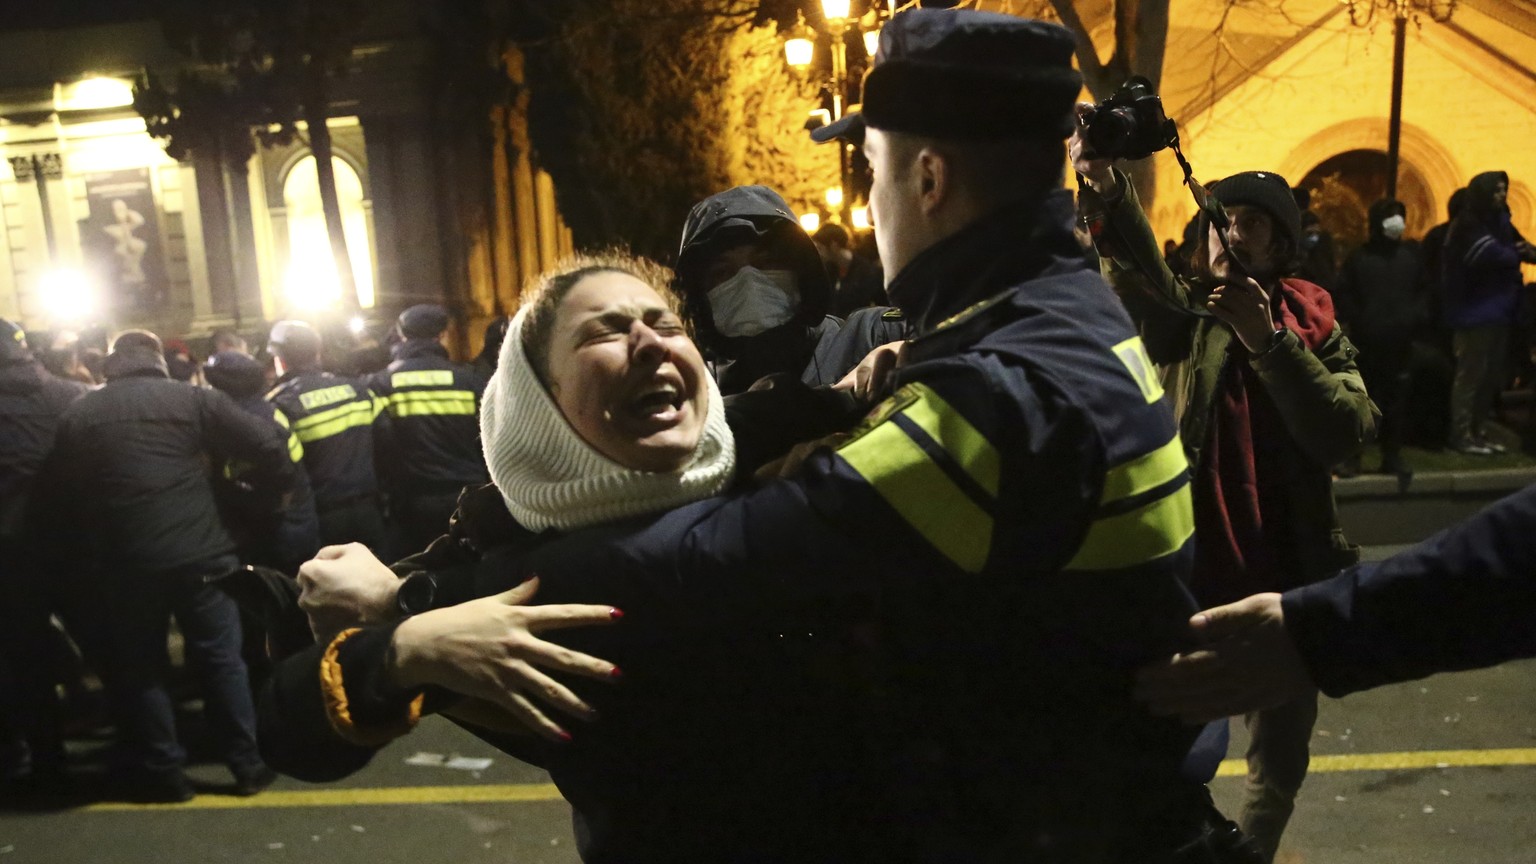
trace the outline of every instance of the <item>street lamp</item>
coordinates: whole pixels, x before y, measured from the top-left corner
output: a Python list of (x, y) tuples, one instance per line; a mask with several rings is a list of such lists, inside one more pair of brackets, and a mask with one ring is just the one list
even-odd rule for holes
[(1386, 194), (1388, 198), (1396, 198), (1398, 173), (1406, 24), (1411, 17), (1417, 25), (1423, 15), (1437, 23), (1447, 23), (1454, 14), (1458, 0), (1340, 0), (1347, 8), (1351, 24), (1355, 26), (1371, 26), (1378, 9), (1394, 17), (1394, 36), (1393, 72), (1389, 126), (1388, 159)]
[[(853, 17), (851, 0), (821, 0), (821, 9), (830, 45), (831, 72), (824, 86), (831, 98), (832, 111), (818, 110), (811, 114), (825, 114), (827, 122), (834, 122), (842, 118), (848, 107), (851, 81), (847, 64), (847, 34), (851, 31), (860, 35), (867, 57), (873, 57), (878, 45), (879, 30), (882, 18), (880, 3), (872, 2), (869, 11), (861, 19)], [(812, 65), (818, 33), (806, 23), (803, 12), (797, 11), (797, 23), (789, 30), (784, 43), (786, 64), (797, 73), (806, 74)], [(830, 189), (826, 202), (831, 211), (840, 214), (841, 223), (852, 224), (850, 184), (850, 148), (846, 142), (838, 141), (840, 180), (835, 204)]]

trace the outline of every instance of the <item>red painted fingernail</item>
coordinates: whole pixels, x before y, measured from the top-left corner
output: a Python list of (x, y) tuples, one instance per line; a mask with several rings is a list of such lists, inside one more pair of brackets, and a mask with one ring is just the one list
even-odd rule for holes
[(560, 730), (557, 734), (560, 739), (565, 743), (569, 743), (573, 740), (573, 736), (568, 731)]
[(611, 608), (609, 613), (611, 619), (616, 620), (622, 619), (624, 615), (623, 611), (617, 608)]
[(611, 679), (620, 679), (624, 676), (622, 670), (615, 665), (608, 674)]

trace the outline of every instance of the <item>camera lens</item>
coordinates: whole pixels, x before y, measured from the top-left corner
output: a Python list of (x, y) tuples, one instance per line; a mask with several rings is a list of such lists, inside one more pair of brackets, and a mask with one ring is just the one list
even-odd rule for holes
[(1137, 119), (1133, 109), (1126, 107), (1118, 107), (1111, 109), (1102, 109), (1096, 112), (1086, 130), (1086, 137), (1095, 154), (1104, 158), (1111, 158), (1123, 155), (1131, 142), (1137, 127)]

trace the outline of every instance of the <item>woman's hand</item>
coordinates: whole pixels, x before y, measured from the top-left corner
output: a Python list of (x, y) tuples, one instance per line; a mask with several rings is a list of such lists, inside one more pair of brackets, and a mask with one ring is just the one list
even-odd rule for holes
[(538, 590), (536, 577), (505, 593), (414, 616), (397, 627), (393, 643), (395, 655), (391, 673), (396, 684), (409, 689), (433, 684), (500, 707), (533, 732), (553, 741), (569, 741), (572, 736), (547, 716), (537, 702), (583, 720), (595, 720), (596, 712), (565, 686), (540, 671), (540, 667), (609, 682), (619, 679), (619, 668), (608, 662), (541, 640), (535, 635), (550, 630), (615, 623), (623, 614), (610, 606), (588, 605), (524, 606)]
[(302, 564), (297, 575), (301, 591), (298, 606), (308, 617), (311, 630), (319, 642), (328, 642), (343, 629), (390, 621), (396, 617), (394, 603), (400, 581), (396, 574), (381, 562), (362, 544), (353, 543), (321, 548), (315, 558)]

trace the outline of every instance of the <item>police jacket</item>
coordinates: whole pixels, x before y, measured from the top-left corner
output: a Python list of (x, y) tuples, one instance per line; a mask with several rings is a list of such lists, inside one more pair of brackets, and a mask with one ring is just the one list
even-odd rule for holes
[[(1071, 197), (1060, 193), (998, 212), (919, 255), (891, 288), (918, 328), (895, 393), (861, 423), (849, 444), (811, 456), (798, 477), (674, 510), (653, 520), (568, 533), (500, 565), (504, 585), (535, 571), (541, 578), (540, 602), (610, 602), (626, 611), (622, 626), (560, 633), (561, 642), (612, 660), (627, 671), (622, 689), (575, 685), (602, 712), (605, 698), (645, 699), (642, 679), (662, 689), (702, 663), (737, 662), (739, 692), (773, 669), (754, 634), (782, 633), (789, 640), (808, 609), (841, 609), (876, 641), (874, 660), (849, 666), (874, 676), (871, 684), (811, 688), (812, 692), (870, 694), (878, 709), (826, 699), (835, 723), (855, 739), (821, 776), (796, 774), (794, 746), (825, 754), (819, 735), (759, 734), (741, 748), (785, 772), (783, 788), (848, 794), (858, 807), (824, 807), (809, 850), (768, 849), (769, 860), (850, 860), (834, 838), (854, 838), (865, 860), (1109, 862), (1147, 853), (1158, 826), (1178, 824), (1187, 789), (1178, 768), (1197, 731), (1147, 714), (1130, 696), (1131, 670), (1175, 647), (1195, 606), (1185, 589), (1193, 532), (1183, 448), (1132, 325), (1106, 284), (1087, 267), (1071, 231)], [(688, 784), (683, 807), (655, 791), (678, 789), (669, 752), (684, 760), (711, 726), (703, 715), (672, 730), (656, 723), (645, 759), (603, 721), (584, 729), (547, 764), (553, 778), (586, 821), (578, 830), (585, 861), (668, 860), (657, 852), (706, 835), (721, 849), (751, 850), (763, 838), (743, 833), (754, 817), (689, 819), (722, 802), (740, 801), (751, 776), (717, 776)], [(716, 652), (659, 652), (684, 666), (647, 668), (648, 646), (698, 630), (713, 634)], [(804, 714), (802, 704), (789, 702), (768, 721)], [(724, 764), (733, 750), (706, 750)]]
[(478, 416), (479, 404), (487, 381), (469, 367), (449, 362), (446, 349), (434, 339), (410, 339), (394, 347), (394, 359), (386, 369), (368, 378), (370, 389), (378, 396), (390, 418), (381, 441), (381, 467), (387, 492), (396, 495), (456, 493), (464, 487), (489, 482), (480, 443)]
[(384, 406), (362, 380), (341, 377), (315, 369), (289, 370), (266, 396), (283, 414), (304, 451), (303, 464), (309, 478), (318, 511), (377, 493), (378, 485), (375, 470), (374, 425)]
[(1536, 629), (1529, 624), (1536, 613), (1536, 486), (1530, 486), (1493, 504), (1466, 521), (1384, 561), (1353, 566), (1333, 578), (1282, 594), (1285, 626), (1320, 690), (1334, 697), (1442, 672), (1483, 667), (1515, 659), (1536, 657)]
[(292, 486), (295, 470), (282, 437), (241, 410), (225, 394), (168, 379), (163, 359), (153, 352), (128, 351), (108, 357), (106, 385), (79, 398), (62, 416), (54, 449), (39, 480), (35, 498), (38, 513), (63, 544), (58, 554), (77, 563), (131, 571), (204, 575), (234, 564), (234, 543), (222, 525), (214, 499), (212, 474), (225, 460), (243, 460), (252, 466), (248, 476), (253, 486), (279, 496)]
[(88, 390), (86, 385), (57, 378), (46, 371), (41, 364), (29, 358), (0, 362), (0, 538), (14, 539), (23, 533), (23, 515), (36, 474), (53, 446), (59, 420), (68, 406)]

